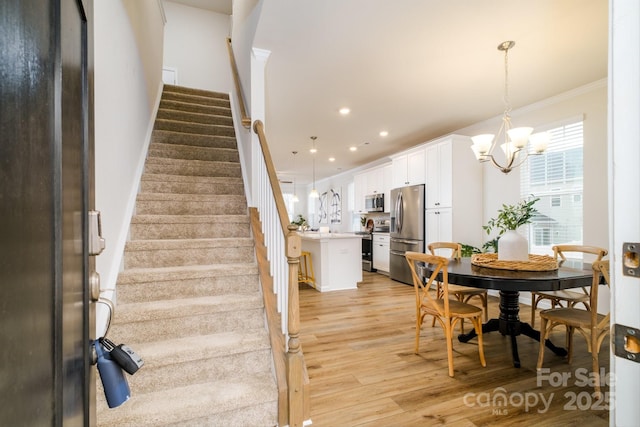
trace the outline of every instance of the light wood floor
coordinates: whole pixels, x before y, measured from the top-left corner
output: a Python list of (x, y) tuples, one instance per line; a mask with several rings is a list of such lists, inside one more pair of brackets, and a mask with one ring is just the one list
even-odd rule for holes
[[(419, 355), (414, 354), (415, 318), (415, 299), (413, 287), (391, 280), (380, 274), (363, 272), (364, 278), (356, 290), (321, 293), (305, 285), (300, 285), (301, 341), (311, 383), (311, 414), (314, 427), (337, 426), (534, 426), (607, 426), (609, 413), (604, 402), (598, 403), (592, 396), (593, 389), (582, 382), (591, 365), (584, 340), (578, 333), (574, 338), (575, 356), (572, 364), (548, 351), (545, 355), (544, 367), (549, 367), (552, 381), (541, 379), (541, 386), (537, 386), (536, 369), (538, 343), (525, 336), (517, 337), (522, 368), (512, 367), (510, 339), (494, 332), (485, 335), (486, 369), (480, 366), (475, 339), (466, 344), (454, 342), (454, 379), (447, 375), (446, 348), (442, 330), (428, 321), (422, 327)], [(601, 366), (609, 373), (609, 351), (605, 341), (600, 352)], [(559, 327), (550, 337), (558, 345), (564, 344), (564, 329)], [(490, 297), (490, 317), (498, 317), (498, 299)], [(529, 306), (521, 306), (521, 318), (529, 322)], [(558, 372), (571, 375), (562, 387)], [(506, 397), (508, 403), (498, 406), (500, 396)]]

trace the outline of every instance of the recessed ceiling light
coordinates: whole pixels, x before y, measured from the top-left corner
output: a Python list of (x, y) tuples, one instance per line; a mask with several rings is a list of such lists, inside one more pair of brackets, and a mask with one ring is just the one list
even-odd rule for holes
[(339, 112), (342, 115), (348, 115), (350, 113), (350, 109), (346, 107), (344, 107), (340, 109)]
[(353, 146), (352, 146), (348, 149), (352, 152), (353, 152), (357, 151), (357, 147)]
[(388, 136), (388, 131), (384, 130), (379, 133), (379, 134), (381, 137), (385, 137)]
[(334, 162), (335, 161), (335, 157), (331, 157), (328, 159), (330, 162)]

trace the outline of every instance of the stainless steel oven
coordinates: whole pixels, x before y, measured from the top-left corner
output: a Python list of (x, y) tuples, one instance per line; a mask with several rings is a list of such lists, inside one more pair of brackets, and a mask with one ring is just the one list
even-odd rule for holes
[(356, 233), (362, 236), (362, 271), (374, 272), (376, 271), (373, 267), (373, 246), (372, 235), (367, 232)]

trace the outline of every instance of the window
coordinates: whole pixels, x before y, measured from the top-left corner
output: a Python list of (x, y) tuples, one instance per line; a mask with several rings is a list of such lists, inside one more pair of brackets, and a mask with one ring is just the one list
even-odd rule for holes
[(521, 167), (521, 198), (527, 198), (532, 195), (541, 199), (535, 205), (538, 212), (526, 231), (529, 237), (530, 253), (552, 255), (551, 247), (558, 244), (582, 244), (582, 233), (583, 215), (582, 208), (583, 186), (583, 122), (579, 121), (548, 130), (550, 137), (550, 142), (547, 150), (544, 154), (531, 156)]
[(284, 193), (283, 191), (283, 197), (287, 211), (289, 220), (290, 222), (294, 220), (294, 213), (295, 209), (294, 194), (292, 193)]

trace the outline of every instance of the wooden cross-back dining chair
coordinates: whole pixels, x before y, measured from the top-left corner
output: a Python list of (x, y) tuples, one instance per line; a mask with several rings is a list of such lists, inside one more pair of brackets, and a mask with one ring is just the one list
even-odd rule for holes
[[(458, 285), (449, 284), (449, 293), (453, 295), (460, 302), (468, 303), (471, 298), (477, 297), (480, 301), (483, 309), (485, 322), (488, 321), (488, 294), (486, 289), (482, 289)], [(429, 252), (433, 255), (441, 255), (442, 250), (449, 250), (448, 258), (453, 259), (460, 259), (461, 255), (461, 246), (459, 243), (447, 242), (433, 242), (428, 245)], [(460, 327), (461, 333), (464, 333), (464, 319), (460, 323)], [(441, 296), (441, 287), (438, 281), (437, 288), (438, 296)]]
[[(583, 287), (576, 291), (569, 290), (549, 291), (540, 291), (531, 293), (531, 326), (535, 328), (535, 313), (539, 302), (546, 299), (551, 301), (551, 308), (562, 307), (573, 307), (578, 304), (583, 304), (588, 311), (590, 309), (589, 296), (589, 291)], [(557, 262), (559, 257), (561, 263), (566, 260), (566, 253), (572, 253), (590, 254), (596, 256), (595, 261), (600, 261), (603, 257), (607, 255), (607, 250), (596, 246), (576, 245), (557, 245), (552, 248), (554, 252), (554, 257)]]
[[(486, 364), (484, 355), (481, 323), (482, 309), (473, 305), (449, 298), (448, 279), (447, 267), (449, 260), (444, 257), (414, 252), (406, 252), (405, 256), (411, 271), (414, 285), (416, 301), (416, 320), (415, 353), (419, 353), (419, 343), (421, 327), (424, 321), (425, 316), (429, 315), (433, 316), (443, 328), (447, 347), (448, 365), (448, 373), (450, 377), (454, 377), (453, 360), (453, 331), (456, 323), (464, 319), (470, 319), (478, 336), (478, 348), (481, 365), (485, 368)], [(424, 264), (430, 264), (434, 269), (426, 281), (418, 274), (418, 264)], [(429, 291), (440, 272), (442, 276), (441, 284), (442, 296), (434, 295)]]
[(537, 365), (538, 370), (542, 368), (544, 355), (545, 341), (554, 327), (562, 325), (566, 327), (566, 342), (568, 353), (568, 362), (571, 363), (573, 352), (572, 344), (574, 331), (578, 331), (587, 341), (587, 350), (592, 354), (592, 369), (595, 392), (599, 398), (601, 390), (600, 386), (599, 363), (598, 354), (602, 343), (609, 331), (610, 314), (601, 314), (597, 313), (598, 291), (602, 278), (607, 286), (610, 286), (609, 265), (609, 260), (594, 261), (592, 265), (593, 275), (592, 285), (589, 289), (589, 303), (592, 310), (584, 310), (573, 307), (548, 309), (540, 312), (541, 323), (539, 355)]

